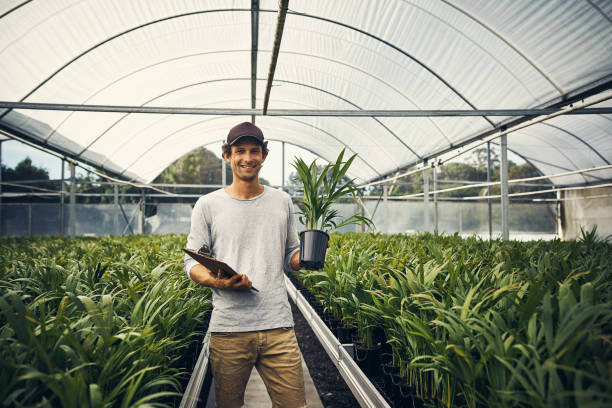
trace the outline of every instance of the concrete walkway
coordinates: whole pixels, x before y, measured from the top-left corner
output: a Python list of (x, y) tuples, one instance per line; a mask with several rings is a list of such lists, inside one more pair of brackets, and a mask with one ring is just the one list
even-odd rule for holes
[[(272, 407), (272, 403), (270, 399), (265, 386), (257, 371), (254, 367), (245, 391), (245, 408), (268, 408)], [(306, 398), (308, 408), (323, 408), (323, 406), (317, 392), (304, 360), (302, 358), (302, 364), (304, 375)], [(214, 385), (214, 379), (211, 388), (206, 406), (208, 408), (215, 408)]]

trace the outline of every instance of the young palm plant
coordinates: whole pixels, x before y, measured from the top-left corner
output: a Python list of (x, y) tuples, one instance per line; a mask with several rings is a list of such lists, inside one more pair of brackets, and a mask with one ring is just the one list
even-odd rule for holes
[(329, 237), (326, 231), (338, 229), (343, 226), (362, 223), (370, 227), (374, 224), (370, 219), (360, 214), (354, 214), (340, 221), (340, 215), (337, 209), (331, 207), (344, 197), (350, 196), (355, 200), (360, 193), (352, 179), (347, 181), (343, 180), (357, 154), (352, 155), (346, 162), (343, 161), (345, 149), (343, 149), (335, 161), (324, 166), (320, 174), (315, 159), (309, 166), (298, 156), (293, 164), (303, 185), (303, 199), (297, 203), (301, 210), (299, 220), (307, 229), (300, 234), (301, 246), (300, 251), (300, 265), (308, 269), (319, 269), (323, 267)]
[(336, 221), (340, 216), (337, 210), (331, 207), (345, 196), (350, 195), (354, 199), (360, 194), (358, 189), (354, 184), (354, 180), (342, 181), (346, 174), (357, 154), (350, 157), (347, 161), (343, 162), (345, 149), (343, 149), (335, 161), (323, 167), (320, 174), (316, 164), (316, 158), (309, 166), (298, 156), (293, 164), (303, 185), (304, 197), (298, 205), (302, 210), (299, 220), (307, 229), (332, 230), (337, 229), (343, 226), (361, 223), (371, 226), (373, 222), (368, 218), (359, 214), (355, 214), (339, 222)]

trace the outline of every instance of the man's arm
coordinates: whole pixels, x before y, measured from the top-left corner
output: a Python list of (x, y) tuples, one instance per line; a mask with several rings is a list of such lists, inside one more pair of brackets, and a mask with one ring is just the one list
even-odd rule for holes
[[(300, 256), (300, 252), (298, 249), (292, 256), (290, 260), (290, 265), (293, 270), (296, 271), (300, 269), (299, 260)], [(330, 245), (329, 242), (328, 242), (327, 246), (329, 249)]]
[(290, 265), (293, 270), (296, 271), (300, 269), (299, 260), (300, 255), (300, 251), (298, 249), (292, 256), (290, 260)]
[[(217, 274), (213, 274), (209, 269), (200, 264), (196, 264), (190, 269), (189, 274), (192, 280), (203, 286), (219, 289), (230, 290), (236, 290), (241, 291), (250, 290), (253, 285), (246, 275), (242, 274), (235, 275), (230, 278), (224, 278), (220, 269)], [(298, 259), (298, 265), (299, 263), (299, 257)]]

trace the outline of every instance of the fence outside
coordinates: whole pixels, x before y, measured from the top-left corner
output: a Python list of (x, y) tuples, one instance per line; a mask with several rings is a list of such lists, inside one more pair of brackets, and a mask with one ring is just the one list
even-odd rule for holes
[[(75, 236), (127, 235), (141, 232), (157, 234), (189, 232), (192, 205), (188, 204), (156, 204), (156, 214), (144, 218), (144, 231), (140, 231), (141, 207), (137, 204), (123, 204), (119, 207), (112, 204), (74, 204)], [(1, 204), (0, 236), (69, 236), (70, 204), (64, 205), (63, 228), (61, 224), (60, 204), (10, 204)], [(429, 224), (425, 219), (425, 204), (421, 201), (381, 201), (371, 200), (364, 203), (367, 210), (364, 214), (372, 216), (377, 231), (387, 233), (409, 233), (427, 230), (433, 231), (435, 227), (434, 203), (429, 204)], [(510, 232), (513, 237), (549, 238), (557, 234), (557, 204), (547, 203), (511, 203), (509, 217)], [(458, 232), (465, 235), (477, 234), (484, 237), (488, 237), (489, 228), (487, 203), (439, 201), (438, 205), (438, 232), (449, 233)], [(492, 218), (493, 236), (498, 236), (501, 232), (501, 207), (499, 203), (492, 203)], [(343, 203), (336, 206), (341, 216), (345, 217), (360, 209), (355, 203)], [(359, 226), (345, 226), (339, 232), (358, 231)], [(298, 221), (298, 230), (302, 229)]]

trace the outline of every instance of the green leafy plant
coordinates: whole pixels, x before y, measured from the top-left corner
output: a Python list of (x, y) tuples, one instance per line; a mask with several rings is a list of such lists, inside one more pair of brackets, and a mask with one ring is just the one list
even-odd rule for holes
[(370, 219), (360, 214), (355, 214), (339, 222), (336, 221), (340, 216), (337, 210), (331, 206), (347, 195), (355, 199), (360, 193), (358, 189), (354, 184), (354, 179), (342, 181), (357, 154), (352, 155), (347, 161), (343, 162), (345, 149), (343, 149), (335, 161), (323, 167), (320, 174), (315, 160), (308, 166), (301, 157), (296, 158), (293, 165), (303, 185), (303, 199), (297, 203), (301, 210), (299, 221), (308, 229), (331, 230), (352, 224), (363, 223), (370, 227), (373, 225)]
[(158, 236), (143, 236), (61, 239), (57, 238), (0, 238), (0, 398), (3, 406), (30, 407), (128, 407), (145, 406), (154, 407), (175, 406), (189, 375), (188, 362), (204, 335), (202, 325), (206, 311), (210, 309), (210, 291), (197, 286), (186, 278), (182, 270), (180, 248), (184, 246), (185, 236), (174, 235)]
[(436, 407), (606, 407), (612, 404), (612, 383), (610, 379), (612, 355), (612, 245), (599, 239), (591, 231), (578, 242), (546, 241), (523, 242), (511, 241), (483, 241), (473, 237), (465, 239), (457, 235), (419, 235), (334, 234), (324, 271), (315, 273), (300, 271), (296, 275), (326, 310), (332, 311), (346, 325), (356, 328), (361, 344), (371, 344), (371, 327), (383, 328), (391, 351), (390, 360), (416, 394)]

